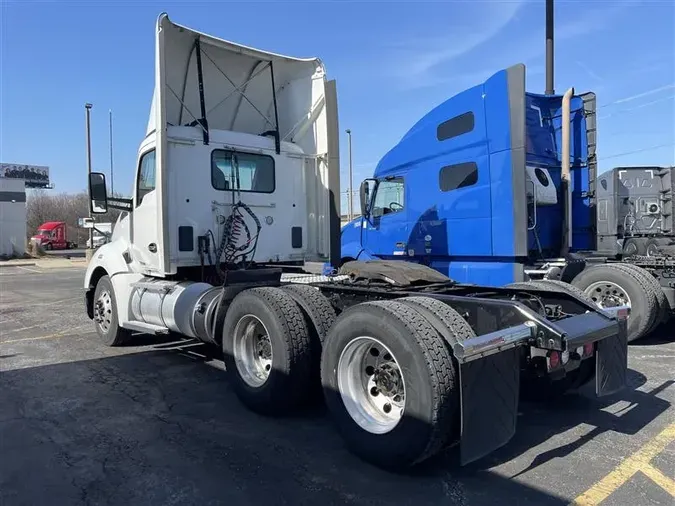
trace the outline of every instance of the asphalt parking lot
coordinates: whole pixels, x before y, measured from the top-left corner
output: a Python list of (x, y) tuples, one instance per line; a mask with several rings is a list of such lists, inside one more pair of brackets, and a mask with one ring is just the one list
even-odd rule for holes
[(192, 504), (267, 505), (409, 504), (422, 505), (564, 505), (574, 503), (586, 505), (672, 505), (675, 497), (675, 382), (675, 328), (631, 347), (629, 354), (629, 388), (614, 397), (599, 400), (584, 392), (553, 405), (523, 404), (516, 436), (507, 446), (469, 467), (459, 468), (452, 451), (405, 475), (394, 475), (366, 465), (347, 452), (320, 406), (291, 419), (269, 419), (252, 414), (240, 405), (224, 379), (218, 351), (201, 344), (142, 336), (131, 346), (113, 349), (100, 346), (83, 306), (83, 268), (4, 267), (0, 267), (0, 504), (9, 506), (45, 504), (150, 505)]

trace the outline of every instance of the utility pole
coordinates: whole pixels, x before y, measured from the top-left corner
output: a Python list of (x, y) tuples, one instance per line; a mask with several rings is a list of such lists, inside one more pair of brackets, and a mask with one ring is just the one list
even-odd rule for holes
[[(91, 149), (90, 126), (90, 111), (93, 105), (87, 102), (85, 105), (86, 148), (87, 164), (87, 187), (89, 187), (89, 176), (92, 171)], [(87, 259), (90, 259), (93, 251), (93, 229), (89, 228), (89, 246), (87, 249)], [(89, 210), (88, 215), (91, 220), (92, 217), (91, 204), (89, 201), (88, 210)], [(91, 199), (91, 195), (89, 195), (89, 199)]]
[(546, 86), (545, 95), (554, 95), (554, 0), (546, 0)]
[(348, 136), (349, 156), (349, 174), (348, 197), (348, 219), (350, 222), (353, 218), (353, 176), (352, 153), (352, 139), (351, 130), (347, 128), (346, 132)]
[(109, 110), (109, 136), (110, 158), (110, 184), (111, 188), (110, 193), (112, 196), (114, 193), (114, 180), (113, 157), (113, 127), (112, 110)]

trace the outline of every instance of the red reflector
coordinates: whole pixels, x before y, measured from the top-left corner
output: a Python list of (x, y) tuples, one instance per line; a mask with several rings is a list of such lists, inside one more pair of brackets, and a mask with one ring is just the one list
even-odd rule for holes
[(549, 356), (549, 366), (551, 369), (556, 368), (560, 365), (560, 354), (556, 351), (552, 351)]
[(590, 356), (593, 352), (594, 350), (593, 343), (586, 343), (584, 346), (584, 356)]

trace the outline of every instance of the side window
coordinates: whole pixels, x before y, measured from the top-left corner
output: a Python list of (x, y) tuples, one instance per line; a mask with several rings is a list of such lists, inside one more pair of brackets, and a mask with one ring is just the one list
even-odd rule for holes
[(136, 205), (140, 205), (145, 195), (155, 189), (156, 181), (155, 149), (142, 155), (140, 162), (140, 168), (138, 177), (137, 200)]
[(404, 179), (399, 177), (379, 181), (371, 210), (371, 216), (377, 217), (402, 211), (404, 208)]
[(441, 191), (446, 192), (465, 187), (472, 186), (478, 182), (478, 168), (476, 162), (468, 162), (442, 167), (439, 173), (439, 186)]
[(213, 150), (211, 161), (211, 180), (213, 188), (220, 190), (237, 190), (237, 174), (234, 168), (238, 167), (239, 190), (243, 192), (270, 193), (275, 192), (275, 168), (274, 159), (270, 156), (250, 153), (221, 150)]
[(437, 130), (437, 140), (440, 141), (447, 140), (472, 131), (474, 127), (475, 120), (473, 112), (468, 112), (450, 119), (438, 125)]

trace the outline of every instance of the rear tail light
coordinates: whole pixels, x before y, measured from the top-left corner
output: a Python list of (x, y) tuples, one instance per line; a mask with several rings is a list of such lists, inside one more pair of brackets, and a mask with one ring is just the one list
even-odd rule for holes
[(583, 348), (583, 356), (586, 357), (592, 355), (594, 350), (594, 346), (593, 343), (586, 343)]
[(548, 356), (548, 361), (549, 369), (554, 369), (560, 366), (561, 361), (561, 357), (559, 352), (555, 351), (551, 351)]

